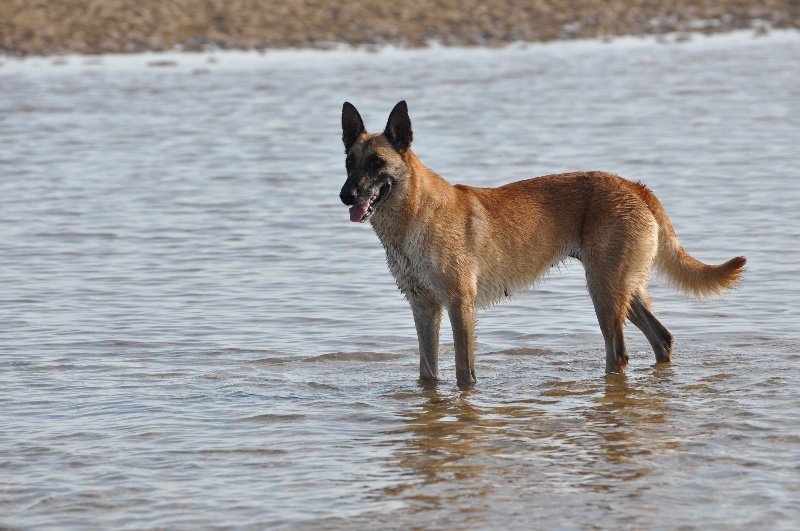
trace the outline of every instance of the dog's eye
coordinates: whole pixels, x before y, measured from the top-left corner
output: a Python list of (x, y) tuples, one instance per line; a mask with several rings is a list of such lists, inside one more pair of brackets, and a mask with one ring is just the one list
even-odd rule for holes
[(348, 171), (352, 168), (354, 160), (354, 157), (351, 156), (346, 158), (346, 168)]
[(377, 169), (383, 167), (385, 163), (381, 158), (376, 157), (371, 159), (370, 164), (372, 168)]

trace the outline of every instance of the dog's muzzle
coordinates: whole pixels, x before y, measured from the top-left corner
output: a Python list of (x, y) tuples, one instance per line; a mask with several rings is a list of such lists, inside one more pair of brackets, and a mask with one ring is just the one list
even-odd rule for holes
[(343, 187), (340, 193), (340, 198), (345, 205), (350, 206), (350, 220), (353, 222), (364, 222), (372, 215), (376, 208), (388, 195), (392, 187), (392, 181), (389, 179), (380, 186), (371, 190), (360, 190), (355, 187)]

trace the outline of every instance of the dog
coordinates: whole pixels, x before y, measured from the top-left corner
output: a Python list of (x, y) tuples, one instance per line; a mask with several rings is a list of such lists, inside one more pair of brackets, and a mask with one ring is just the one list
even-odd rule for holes
[(645, 186), (605, 172), (576, 172), (544, 176), (489, 189), (450, 184), (424, 165), (411, 149), (413, 134), (406, 101), (400, 101), (392, 110), (383, 133), (368, 134), (358, 110), (347, 101), (343, 105), (342, 124), (347, 176), (339, 197), (348, 206), (351, 222), (370, 222), (385, 250), (389, 269), (410, 305), (418, 335), (421, 380), (437, 380), (439, 332), (443, 309), (447, 310), (453, 330), (457, 384), (463, 388), (475, 384), (475, 311), (501, 301), (516, 291), (530, 287), (552, 267), (571, 257), (580, 261), (585, 269), (586, 283), (605, 342), (606, 374), (623, 373), (628, 361), (623, 331), (626, 318), (641, 330), (651, 345), (658, 363), (672, 361), (673, 335), (653, 314), (646, 286), (651, 270), (666, 276), (672, 286), (697, 298), (721, 294), (739, 283), (747, 259), (739, 256), (717, 266), (706, 265), (689, 255), (681, 246), (665, 210), (654, 194)]

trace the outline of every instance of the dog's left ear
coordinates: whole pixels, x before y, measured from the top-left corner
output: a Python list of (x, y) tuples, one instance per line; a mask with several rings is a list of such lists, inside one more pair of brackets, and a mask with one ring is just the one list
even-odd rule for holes
[(399, 101), (390, 114), (386, 127), (384, 131), (384, 135), (398, 152), (404, 151), (410, 147), (413, 139), (413, 132), (411, 126), (411, 122), (408, 113), (408, 108), (405, 101)]

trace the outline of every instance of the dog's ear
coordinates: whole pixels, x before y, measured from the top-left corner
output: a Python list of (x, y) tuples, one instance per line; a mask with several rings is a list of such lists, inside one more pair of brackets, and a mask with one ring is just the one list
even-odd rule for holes
[(390, 114), (384, 133), (385, 136), (396, 150), (401, 152), (409, 148), (413, 139), (413, 132), (411, 126), (411, 122), (408, 113), (408, 108), (405, 101), (399, 101)]
[(365, 132), (363, 121), (357, 109), (350, 102), (344, 102), (342, 112), (342, 125), (343, 133), (342, 138), (346, 152)]

